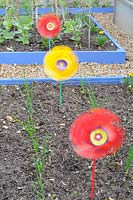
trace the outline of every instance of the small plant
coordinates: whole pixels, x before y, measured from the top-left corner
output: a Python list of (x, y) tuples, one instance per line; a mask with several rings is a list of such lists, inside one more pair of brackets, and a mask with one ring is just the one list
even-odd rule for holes
[(13, 19), (14, 8), (10, 7), (12, 8), (9, 8), (8, 13), (8, 18), (7, 16), (3, 17), (3, 22), (1, 19), (0, 24), (0, 43), (4, 43), (6, 40), (10, 40), (14, 39), (15, 35), (15, 31), (13, 29), (13, 21), (12, 17)]
[(93, 33), (98, 33), (99, 32), (99, 28), (92, 22), (90, 24), (90, 31)]
[[(46, 48), (50, 45), (47, 43), (49, 43), (48, 39), (43, 37), (41, 39), (42, 46), (45, 48)], [(50, 40), (51, 46), (54, 46), (55, 44), (58, 40), (59, 39), (60, 39), (59, 35), (58, 37), (51, 38)]]
[(98, 35), (96, 38), (96, 42), (99, 46), (104, 47), (106, 42), (108, 41), (108, 38), (107, 37), (102, 35)]
[(86, 95), (87, 93), (87, 91), (85, 85), (84, 85), (82, 80), (80, 80), (81, 92), (81, 94)]
[(110, 7), (111, 5), (111, 4), (110, 0), (106, 0), (104, 4), (105, 7)]
[(34, 151), (33, 156), (34, 166), (36, 170), (37, 178), (37, 184), (36, 181), (32, 183), (34, 191), (36, 195), (37, 200), (43, 200), (45, 199), (44, 188), (43, 178), (42, 176), (45, 164), (46, 154), (47, 156), (47, 150), (46, 141), (47, 137), (45, 135), (42, 145), (40, 144), (39, 139), (37, 136), (36, 127), (35, 129), (35, 124), (33, 116), (33, 98), (32, 91), (29, 86), (27, 80), (25, 80), (25, 92), (27, 97), (26, 101), (24, 95), (20, 88), (22, 98), (23, 98), (28, 112), (28, 116), (25, 122), (15, 118), (19, 125), (21, 125), (28, 135), (32, 143), (33, 151)]
[(15, 33), (12, 29), (13, 26), (12, 21), (11, 19), (7, 19), (9, 20), (5, 19), (2, 24), (2, 28), (0, 28), (0, 43), (2, 43), (6, 41), (6, 40), (10, 40), (14, 38), (15, 34)]
[[(102, 100), (101, 105), (98, 105), (98, 102), (96, 98), (92, 87), (90, 85), (89, 87), (89, 95), (88, 99), (90, 103), (92, 108), (96, 108), (101, 107), (102, 108), (103, 107), (104, 109), (105, 101), (103, 98), (103, 102)], [(82, 80), (80, 80), (81, 92), (83, 95), (87, 96), (87, 89), (85, 85), (83, 84)]]
[(0, 8), (4, 8), (5, 6), (5, 0), (0, 0)]
[(73, 3), (73, 7), (80, 7), (80, 1), (78, 0), (74, 0)]
[(81, 37), (82, 20), (80, 17), (80, 16), (77, 15), (76, 14), (74, 19), (71, 19), (65, 20), (64, 25), (64, 33), (69, 34), (70, 34), (70, 39), (74, 41), (76, 43), (74, 44), (79, 44)]
[(17, 38), (15, 39), (16, 41), (21, 42), (25, 45), (25, 44), (29, 44), (29, 42), (31, 35), (30, 31), (32, 28), (32, 20), (30, 16), (20, 16), (14, 21), (14, 25), (17, 30), (15, 31), (17, 35)]
[(128, 172), (131, 166), (131, 162), (133, 161), (133, 146), (131, 145), (128, 152), (128, 156), (126, 162), (126, 174), (128, 174)]
[(131, 73), (126, 77), (124, 79), (124, 83), (128, 91), (129, 90), (132, 94), (133, 92), (133, 73)]
[(93, 7), (100, 7), (100, 1), (98, 0), (92, 0), (91, 5)]

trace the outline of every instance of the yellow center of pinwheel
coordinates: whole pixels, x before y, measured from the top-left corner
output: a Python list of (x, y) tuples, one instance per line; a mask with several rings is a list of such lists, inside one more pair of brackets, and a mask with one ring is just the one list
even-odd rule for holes
[(108, 135), (107, 134), (104, 130), (100, 129), (95, 129), (95, 130), (91, 132), (90, 136), (90, 140), (92, 144), (96, 146), (100, 146), (106, 143), (108, 139)]
[(47, 30), (52, 31), (53, 30), (55, 26), (54, 23), (50, 22), (48, 23), (47, 24)]

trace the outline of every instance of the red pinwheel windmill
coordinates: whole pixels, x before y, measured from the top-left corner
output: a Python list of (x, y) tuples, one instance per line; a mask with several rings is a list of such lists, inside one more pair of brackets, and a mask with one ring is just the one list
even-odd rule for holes
[(95, 174), (96, 160), (102, 158), (107, 155), (113, 154), (119, 149), (122, 144), (124, 140), (125, 133), (124, 129), (120, 124), (121, 121), (119, 117), (112, 112), (106, 109), (102, 108), (95, 108), (87, 112), (81, 114), (80, 116), (75, 119), (71, 127), (70, 134), (70, 140), (72, 144), (73, 148), (76, 153), (82, 157), (89, 159), (93, 159), (92, 174), (92, 179), (91, 194), (90, 196), (91, 200), (95, 199), (94, 198), (94, 180)]
[(42, 16), (39, 20), (37, 25), (37, 29), (41, 36), (44, 37), (49, 38), (49, 39), (54, 37), (58, 35), (61, 29), (61, 23), (59, 17), (51, 13), (47, 14), (46, 14)]

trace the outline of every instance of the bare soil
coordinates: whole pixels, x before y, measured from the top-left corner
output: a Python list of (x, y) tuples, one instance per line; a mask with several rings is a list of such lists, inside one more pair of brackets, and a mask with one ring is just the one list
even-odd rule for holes
[[(88, 200), (91, 183), (91, 160), (87, 160), (80, 157), (75, 154), (69, 141), (69, 130), (72, 123), (76, 116), (82, 112), (91, 108), (88, 97), (89, 93), (89, 87), (87, 87), (87, 94), (83, 95), (81, 92), (81, 87), (75, 86), (63, 86), (63, 105), (59, 107), (59, 85), (53, 85), (33, 83), (33, 100), (34, 116), (37, 132), (41, 146), (43, 137), (45, 137), (48, 132), (47, 147), (48, 151), (46, 161), (43, 177), (44, 177), (44, 183), (46, 200), (50, 200), (54, 199), (59, 200)], [(13, 116), (13, 115), (21, 120), (26, 120), (27, 116), (27, 112), (21, 95), (20, 94), (20, 87), (24, 95), (24, 86), (0, 86), (0, 170), (0, 188), (1, 200), (36, 200), (32, 187), (32, 181), (36, 181), (36, 175), (32, 157), (33, 153), (31, 141), (25, 131), (14, 121), (13, 122), (9, 116)], [(115, 155), (109, 156), (97, 161), (95, 188), (95, 200), (131, 200), (133, 196), (133, 181), (132, 183), (133, 171), (131, 167), (127, 176), (125, 172), (125, 163), (127, 158), (127, 154), (130, 146), (133, 142), (133, 117), (132, 113), (133, 99), (133, 95), (125, 90), (124, 85), (92, 85), (97, 101), (100, 103), (105, 99), (105, 107), (113, 111), (121, 117), (122, 123), (126, 130), (126, 138), (125, 142), (118, 152)]]

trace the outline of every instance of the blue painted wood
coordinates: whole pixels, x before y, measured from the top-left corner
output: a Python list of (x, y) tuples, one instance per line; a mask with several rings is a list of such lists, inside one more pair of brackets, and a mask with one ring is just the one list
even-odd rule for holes
[[(125, 77), (123, 76), (113, 76), (109, 77), (89, 77), (85, 78), (81, 77), (75, 77), (68, 80), (61, 82), (65, 85), (80, 85), (82, 80), (82, 83), (86, 85), (91, 84), (122, 84), (124, 83), (123, 80)], [(21, 85), (25, 83), (25, 79), (23, 78), (7, 78), (5, 79), (0, 79), (0, 85)], [(49, 78), (28, 78), (27, 80), (29, 84), (32, 84), (33, 82), (44, 83), (58, 84), (60, 83)]]
[[(114, 7), (112, 6), (110, 7), (104, 7), (94, 8), (90, 8), (90, 11), (92, 13), (113, 13), (114, 11)], [(88, 13), (89, 9), (89, 8), (67, 8), (69, 9), (64, 8), (64, 10), (68, 10), (70, 12), (74, 14), (81, 12), (83, 12)], [(39, 14), (44, 14), (45, 12), (45, 14), (53, 11), (52, 10), (51, 8), (39, 8), (38, 11)], [(0, 15), (4, 15), (5, 14), (5, 10), (4, 8), (0, 8)], [(27, 13), (24, 8), (21, 8), (20, 10), (20, 14), (27, 14)]]
[(80, 12), (89, 13), (87, 12), (96, 13), (113, 13), (114, 11), (114, 7), (113, 6), (111, 7), (106, 8), (108, 7), (98, 7), (100, 8), (93, 7), (89, 9), (90, 8), (70, 8), (67, 10), (73, 14), (80, 13)]
[[(105, 64), (114, 64), (125, 63), (125, 51), (119, 50), (119, 49), (116, 51), (75, 51), (76, 55), (78, 56), (79, 62), (93, 62)], [(18, 64), (22, 65), (29, 64), (43, 64), (43, 60), (46, 53), (46, 51), (42, 52), (1, 52), (0, 55), (0, 64)]]

